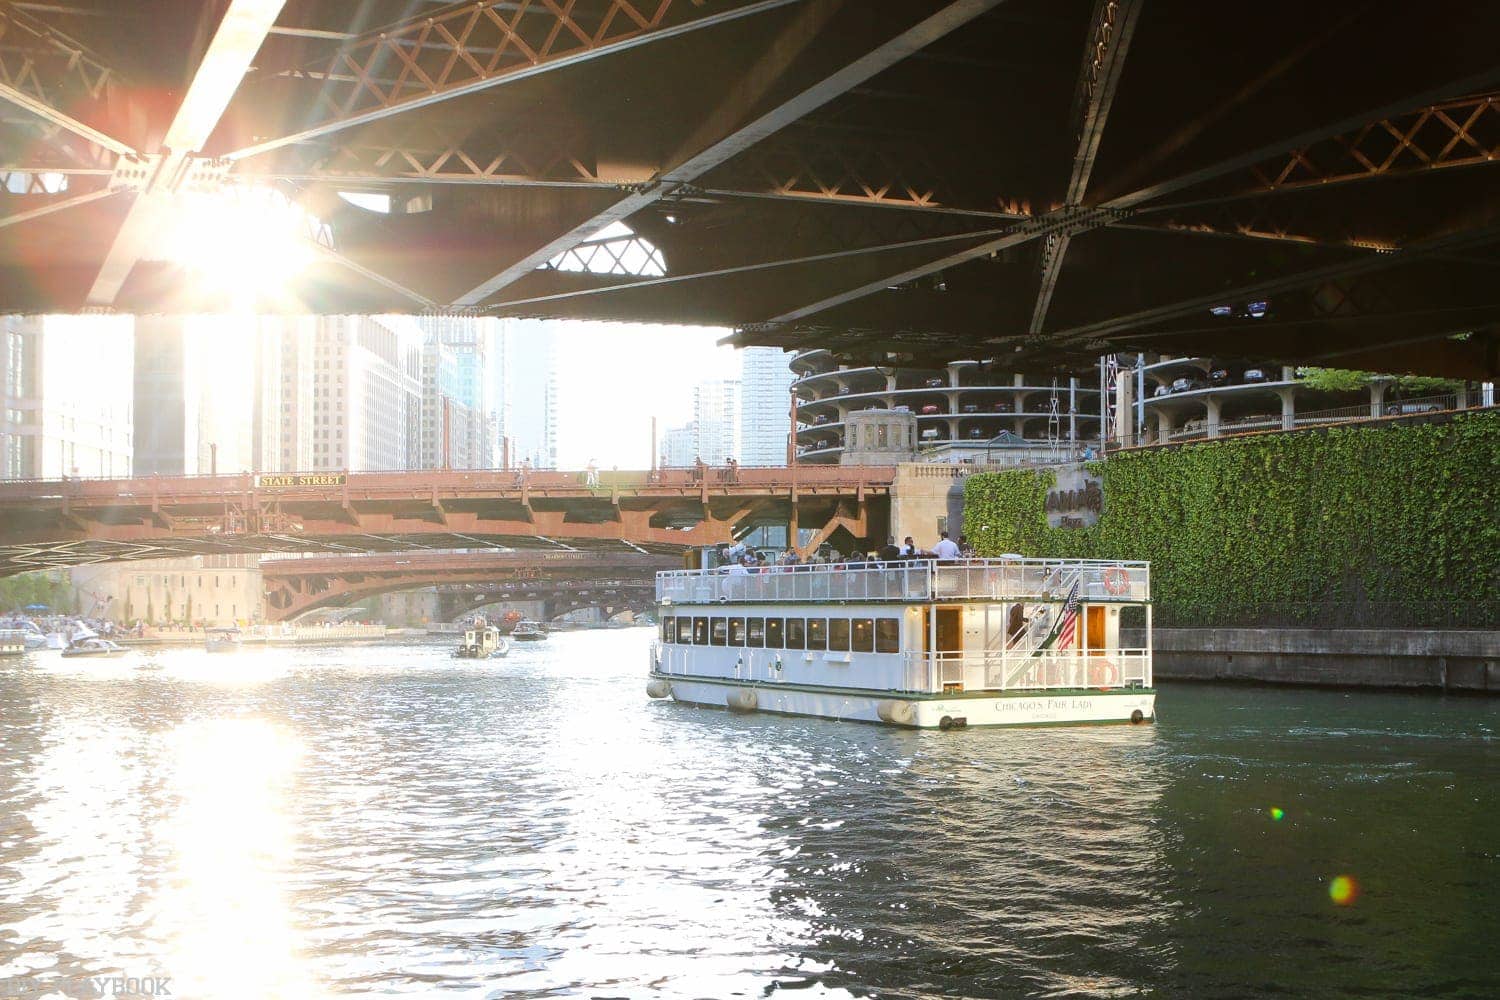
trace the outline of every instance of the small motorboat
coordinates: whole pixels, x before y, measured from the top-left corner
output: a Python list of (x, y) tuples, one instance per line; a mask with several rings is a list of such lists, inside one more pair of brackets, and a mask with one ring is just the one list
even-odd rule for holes
[(481, 622), (466, 630), (462, 641), (455, 651), (454, 656), (460, 658), (472, 658), (479, 659), (504, 657), (509, 651), (509, 645), (496, 627), (485, 625)]
[(239, 628), (227, 627), (208, 629), (205, 634), (205, 650), (209, 653), (217, 653), (236, 652), (241, 648), (241, 634)]
[(126, 648), (101, 637), (93, 636), (75, 640), (62, 650), (61, 656), (65, 658), (91, 656), (101, 656), (106, 657), (123, 655), (129, 652)]
[(547, 636), (546, 627), (540, 622), (528, 620), (524, 620), (517, 623), (511, 633), (511, 638), (516, 641), (530, 642), (544, 640)]
[(0, 657), (11, 656), (21, 656), (27, 652), (26, 633), (18, 629), (0, 629)]

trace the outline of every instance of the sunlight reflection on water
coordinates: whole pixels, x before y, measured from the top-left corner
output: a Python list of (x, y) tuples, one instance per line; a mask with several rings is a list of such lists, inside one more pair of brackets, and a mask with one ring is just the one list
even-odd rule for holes
[[(743, 716), (646, 700), (641, 670), (647, 631), (562, 634), (496, 662), (452, 661), (445, 644), (246, 651), (230, 656), (166, 649), (105, 661), (67, 661), (48, 653), (0, 666), (0, 979), (63, 991), (86, 975), (172, 976), (175, 996), (311, 998), (355, 993), (474, 996), (736, 996), (798, 986), (814, 996), (1212, 995), (1298, 992), (1313, 961), (1328, 993), (1384, 987), (1412, 994), (1453, 982), (1479, 996), (1494, 984), (1471, 903), (1500, 889), (1492, 837), (1500, 773), (1492, 739), (1497, 709), (1486, 701), (1197, 687), (1165, 689), (1161, 727), (920, 733), (814, 720)], [(1346, 908), (1329, 903), (1327, 878), (1344, 870), (1360, 875), (1361, 897)]]

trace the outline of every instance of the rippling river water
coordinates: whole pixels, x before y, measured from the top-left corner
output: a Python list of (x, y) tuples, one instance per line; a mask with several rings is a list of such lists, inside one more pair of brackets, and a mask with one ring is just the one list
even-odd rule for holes
[[(207, 655), (197, 651), (139, 652), (119, 661), (64, 661), (52, 652), (0, 664), (0, 996), (89, 996), (90, 977), (166, 978), (172, 997), (318, 997), (363, 993), (479, 997), (752, 997), (792, 988), (811, 996), (1500, 996), (1495, 920), (1500, 900), (1500, 702), (1472, 699), (1176, 685), (1161, 690), (1158, 727), (924, 732), (696, 709), (644, 698), (647, 630), (560, 634), (496, 662), (452, 661), (445, 645), (391, 645)], [(1360, 892), (1344, 906), (1330, 898), (1331, 880), (1346, 874)]]

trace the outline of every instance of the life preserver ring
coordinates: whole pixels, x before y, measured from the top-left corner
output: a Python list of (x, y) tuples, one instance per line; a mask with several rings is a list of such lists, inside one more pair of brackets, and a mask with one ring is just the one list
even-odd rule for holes
[(1103, 659), (1094, 659), (1089, 666), (1089, 685), (1103, 690), (1107, 690), (1117, 685), (1120, 679), (1120, 672), (1118, 667), (1111, 661)]
[(1105, 590), (1112, 595), (1122, 595), (1129, 591), (1131, 583), (1128, 571), (1121, 567), (1110, 567), (1104, 570), (1102, 579)]

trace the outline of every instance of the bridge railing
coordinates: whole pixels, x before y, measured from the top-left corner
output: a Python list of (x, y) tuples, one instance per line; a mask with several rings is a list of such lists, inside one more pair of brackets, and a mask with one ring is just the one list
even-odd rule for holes
[(250, 473), (207, 475), (102, 477), (72, 476), (61, 479), (14, 479), (0, 482), (0, 499), (11, 497), (31, 499), (51, 497), (90, 498), (166, 498), (174, 494), (238, 497), (257, 492), (292, 498), (340, 493), (396, 492), (400, 494), (425, 495), (438, 491), (587, 490), (598, 494), (618, 490), (700, 489), (706, 487), (774, 488), (852, 485), (889, 486), (894, 477), (894, 467), (798, 464), (795, 468), (772, 466), (707, 466), (645, 470), (532, 470), (525, 469), (324, 471), (276, 474), (280, 476), (343, 476), (345, 481), (335, 484), (266, 486)]
[(1150, 568), (1148, 562), (1096, 560), (991, 559), (945, 561), (926, 559), (836, 566), (818, 565), (772, 566), (741, 574), (727, 569), (670, 571), (657, 574), (656, 592), (658, 603), (705, 604), (728, 602), (770, 602), (813, 603), (877, 601), (924, 602), (947, 600), (1015, 600), (1058, 601), (1067, 600), (1076, 584), (1080, 601), (1138, 603), (1150, 600)]

